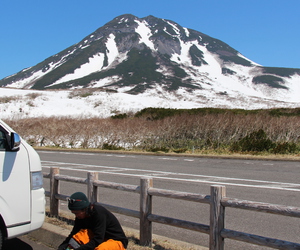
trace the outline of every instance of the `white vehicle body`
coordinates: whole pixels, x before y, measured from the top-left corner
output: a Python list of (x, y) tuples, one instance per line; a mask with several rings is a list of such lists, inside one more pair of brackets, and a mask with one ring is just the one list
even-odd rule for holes
[(23, 140), (6, 124), (0, 119), (0, 231), (0, 250), (2, 247), (3, 240), (13, 238), (37, 229), (41, 227), (44, 221), (45, 215), (45, 192), (43, 186), (43, 178), (41, 164), (39, 156), (33, 148)]

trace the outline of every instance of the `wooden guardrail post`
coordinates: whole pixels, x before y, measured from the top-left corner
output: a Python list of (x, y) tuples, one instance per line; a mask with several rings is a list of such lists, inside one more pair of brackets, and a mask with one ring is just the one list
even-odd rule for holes
[(141, 178), (140, 183), (140, 245), (144, 246), (148, 246), (151, 247), (152, 245), (152, 222), (147, 219), (148, 215), (152, 213), (152, 196), (148, 194), (148, 189), (153, 186), (153, 179), (151, 178)]
[(97, 195), (98, 197), (97, 189), (98, 191), (97, 187), (92, 183), (96, 180), (98, 180), (98, 173), (94, 172), (88, 172), (87, 175), (87, 194), (88, 198), (91, 203), (97, 202)]
[(225, 207), (221, 205), (221, 200), (226, 194), (226, 190), (225, 186), (211, 186), (211, 193), (210, 214), (210, 240), (209, 249), (212, 250), (223, 250), (224, 248), (224, 239), (221, 235), (221, 231), (224, 229)]
[(58, 199), (54, 196), (57, 194), (59, 194), (59, 181), (55, 179), (55, 175), (59, 175), (60, 171), (59, 168), (53, 167), (50, 170), (50, 215), (53, 216), (58, 216), (59, 214), (59, 199)]

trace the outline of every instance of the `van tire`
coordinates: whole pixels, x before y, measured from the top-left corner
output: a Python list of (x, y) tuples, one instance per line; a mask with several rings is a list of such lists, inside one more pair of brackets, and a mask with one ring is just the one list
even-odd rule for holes
[(2, 249), (3, 241), (3, 234), (1, 228), (0, 229), (0, 250)]

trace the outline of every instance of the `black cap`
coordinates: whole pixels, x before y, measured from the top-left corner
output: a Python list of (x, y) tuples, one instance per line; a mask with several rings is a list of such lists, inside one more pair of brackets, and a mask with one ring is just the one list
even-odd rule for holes
[(80, 192), (77, 192), (73, 194), (68, 198), (68, 207), (69, 209), (74, 211), (79, 210), (81, 210), (89, 206), (90, 204), (90, 203), (87, 197), (84, 193)]

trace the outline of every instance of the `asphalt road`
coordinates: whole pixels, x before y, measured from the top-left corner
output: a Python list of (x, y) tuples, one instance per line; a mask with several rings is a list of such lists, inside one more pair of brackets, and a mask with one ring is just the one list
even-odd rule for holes
[[(135, 185), (140, 185), (140, 177), (147, 176), (154, 178), (154, 187), (172, 190), (204, 194), (210, 194), (210, 185), (226, 185), (226, 197), (300, 207), (300, 162), (286, 161), (227, 159), (217, 159), (190, 157), (123, 154), (39, 151), (42, 162), (44, 172), (49, 172), (49, 167), (60, 167), (62, 174), (86, 178), (87, 171), (95, 171), (99, 173), (99, 179), (102, 180)], [(300, 243), (300, 219), (241, 210), (226, 208), (225, 227), (234, 230)], [(153, 213), (165, 216), (209, 225), (209, 207), (205, 204), (153, 197)], [(153, 233), (204, 246), (208, 246), (208, 235), (155, 223), (153, 224)], [(100, 202), (136, 210), (139, 210), (139, 197), (135, 194), (101, 188), (99, 198)], [(77, 191), (86, 192), (86, 187), (80, 184), (68, 183), (61, 183), (61, 193), (67, 195)], [(229, 240), (225, 240), (225, 249), (270, 249)], [(137, 219), (120, 215), (117, 215), (122, 225), (133, 228), (138, 229), (140, 223)], [(45, 179), (45, 189), (49, 191), (49, 181)], [(61, 208), (66, 210), (66, 204), (61, 201)]]
[(53, 248), (48, 247), (44, 245), (40, 242), (35, 242), (37, 241), (32, 240), (25, 235), (18, 238), (16, 238), (5, 241), (3, 246), (2, 250), (16, 250), (14, 249), (23, 250), (53, 250)]

